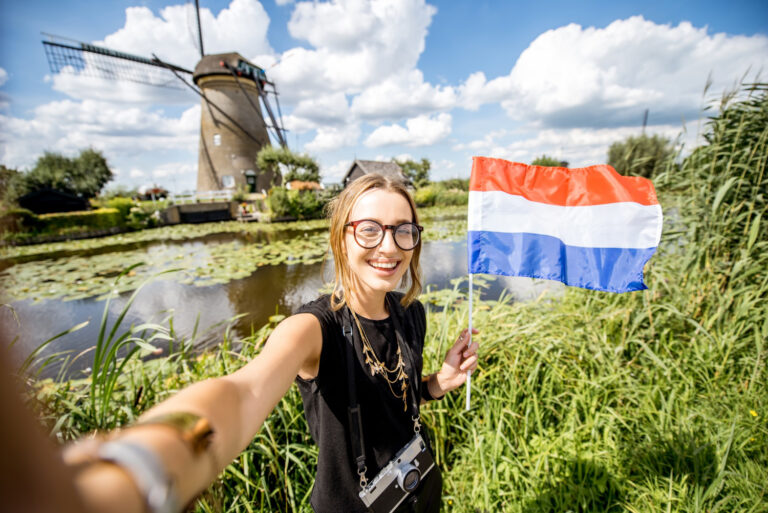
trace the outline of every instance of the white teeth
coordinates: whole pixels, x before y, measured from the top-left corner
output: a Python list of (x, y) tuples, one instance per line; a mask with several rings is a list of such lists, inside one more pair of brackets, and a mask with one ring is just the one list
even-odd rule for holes
[(370, 262), (370, 263), (373, 267), (385, 269), (391, 269), (397, 266), (397, 262), (393, 262), (387, 263), (378, 262), (374, 263), (375, 262)]

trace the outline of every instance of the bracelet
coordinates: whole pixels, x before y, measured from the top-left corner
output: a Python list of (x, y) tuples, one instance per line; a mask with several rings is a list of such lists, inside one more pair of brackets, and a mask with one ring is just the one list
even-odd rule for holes
[(172, 428), (178, 432), (184, 442), (188, 444), (193, 454), (197, 455), (204, 450), (207, 449), (211, 442), (211, 438), (214, 432), (206, 418), (187, 412), (170, 412), (145, 419), (138, 422), (133, 426), (152, 425), (157, 425), (166, 426)]
[[(99, 448), (97, 458), (120, 466), (130, 474), (145, 501), (149, 513), (179, 513), (179, 502), (173, 481), (160, 460), (154, 452), (138, 443), (118, 439), (103, 443)], [(128, 428), (149, 425), (166, 426), (177, 432), (182, 440), (189, 448), (193, 455), (197, 455), (209, 447), (214, 432), (206, 418), (187, 412), (170, 412), (139, 421)]]
[(435, 398), (431, 393), (428, 386), (430, 375), (422, 377), (421, 396), (425, 401), (430, 401), (441, 400), (445, 395), (440, 396), (439, 398)]
[(173, 481), (166, 472), (162, 464), (153, 452), (140, 444), (121, 440), (116, 440), (103, 443), (98, 451), (98, 459), (116, 464), (124, 469), (130, 474), (146, 503), (148, 511), (152, 513), (178, 513), (179, 509), (177, 497)]

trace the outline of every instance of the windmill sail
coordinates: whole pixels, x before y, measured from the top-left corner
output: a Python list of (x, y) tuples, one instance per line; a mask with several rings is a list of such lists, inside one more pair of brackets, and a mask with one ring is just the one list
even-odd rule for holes
[(87, 77), (103, 78), (113, 80), (121, 80), (168, 88), (183, 89), (184, 87), (174, 75), (168, 71), (169, 67), (180, 73), (191, 75), (191, 71), (179, 66), (161, 63), (157, 60), (134, 55), (85, 43), (73, 42), (69, 44), (56, 41), (43, 41), (46, 56), (51, 72), (55, 74), (64, 73)]

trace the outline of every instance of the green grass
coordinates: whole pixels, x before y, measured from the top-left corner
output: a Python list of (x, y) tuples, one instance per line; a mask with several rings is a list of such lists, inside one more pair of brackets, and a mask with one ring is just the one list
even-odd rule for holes
[[(562, 298), (541, 297), (535, 302), (513, 304), (504, 296), (497, 301), (475, 301), (474, 323), (481, 331), (481, 368), (473, 375), (473, 410), (464, 412), (464, 394), (457, 392), (424, 408), (424, 420), (432, 434), (437, 459), (444, 473), (444, 510), (464, 512), (714, 512), (768, 512), (768, 384), (766, 380), (766, 342), (768, 335), (768, 234), (766, 163), (768, 159), (768, 100), (765, 85), (738, 100), (729, 99), (707, 125), (706, 142), (681, 164), (654, 179), (668, 218), (660, 248), (645, 272), (648, 291), (618, 295), (570, 288)], [(132, 359), (125, 364), (97, 421), (86, 413), (92, 392), (89, 381), (36, 382), (31, 399), (52, 435), (66, 441), (97, 427), (111, 428), (130, 422), (149, 406), (194, 381), (231, 372), (255, 356), (273, 327), (269, 324), (237, 344), (225, 329), (220, 346), (201, 355), (182, 352), (148, 362)], [(197, 501), (194, 511), (307, 511), (317, 452), (309, 437), (296, 387), (285, 396), (251, 444)], [(432, 304), (425, 354), (425, 372), (436, 369), (444, 353), (467, 320), (467, 298), (460, 282), (455, 288), (426, 293), (421, 300)]]

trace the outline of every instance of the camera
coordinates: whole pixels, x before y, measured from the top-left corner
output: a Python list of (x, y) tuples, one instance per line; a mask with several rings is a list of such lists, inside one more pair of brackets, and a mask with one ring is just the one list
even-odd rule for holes
[(394, 457), (359, 494), (364, 504), (374, 513), (391, 513), (418, 487), (424, 477), (433, 469), (435, 462), (424, 440), (420, 434), (416, 434), (411, 441), (398, 452)]

